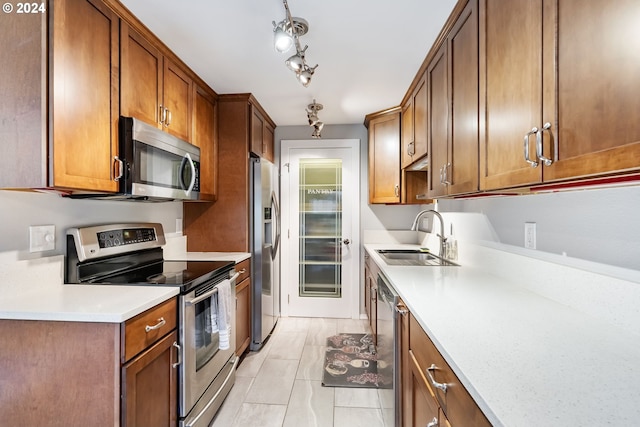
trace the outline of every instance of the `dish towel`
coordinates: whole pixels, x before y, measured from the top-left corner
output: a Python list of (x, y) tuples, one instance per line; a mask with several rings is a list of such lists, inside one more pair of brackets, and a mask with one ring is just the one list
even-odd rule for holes
[(210, 297), (210, 304), (208, 316), (205, 317), (206, 323), (205, 328), (205, 332), (208, 334), (216, 333), (219, 331), (218, 320), (218, 300), (215, 294)]
[(219, 330), (219, 347), (222, 351), (230, 348), (231, 322), (232, 308), (230, 280), (226, 279), (217, 285), (218, 290), (217, 295), (218, 295), (217, 310), (218, 314), (217, 323)]

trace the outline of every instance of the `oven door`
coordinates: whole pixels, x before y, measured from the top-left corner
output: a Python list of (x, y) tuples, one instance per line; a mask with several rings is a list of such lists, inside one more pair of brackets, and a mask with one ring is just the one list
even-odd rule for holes
[[(179, 412), (181, 417), (186, 417), (233, 356), (235, 351), (235, 287), (234, 280), (225, 279), (210, 282), (185, 295), (181, 296), (181, 312), (180, 337), (183, 356), (180, 372), (180, 385)], [(229, 285), (228, 314), (231, 329), (227, 337), (217, 326), (215, 311), (220, 310), (222, 294), (220, 290), (225, 281)]]

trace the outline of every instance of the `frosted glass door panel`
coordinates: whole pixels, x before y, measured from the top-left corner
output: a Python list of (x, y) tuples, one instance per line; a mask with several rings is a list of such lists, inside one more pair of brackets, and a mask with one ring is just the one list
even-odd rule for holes
[(299, 227), (299, 297), (329, 297), (340, 298), (342, 294), (341, 272), (342, 228), (342, 159), (301, 159), (299, 163)]

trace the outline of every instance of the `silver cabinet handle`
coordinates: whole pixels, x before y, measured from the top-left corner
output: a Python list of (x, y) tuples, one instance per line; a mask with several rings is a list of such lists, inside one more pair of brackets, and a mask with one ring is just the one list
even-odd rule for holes
[(166, 322), (164, 318), (162, 317), (158, 319), (158, 323), (155, 325), (151, 326), (147, 325), (145, 326), (145, 330), (147, 333), (151, 331), (156, 330), (160, 328), (166, 324)]
[(395, 307), (395, 311), (401, 315), (406, 316), (409, 312), (407, 308), (401, 304), (397, 304)]
[(172, 121), (172, 115), (171, 110), (167, 109), (165, 109), (168, 114), (167, 115), (166, 120), (165, 122), (166, 126), (170, 126), (170, 125)]
[(395, 197), (399, 197), (399, 185), (395, 185), (394, 188), (394, 193)]
[(159, 123), (164, 125), (164, 123), (166, 119), (167, 110), (165, 107), (164, 109), (162, 105), (159, 105)]
[(445, 394), (447, 390), (447, 384), (445, 383), (437, 383), (431, 373), (431, 371), (435, 371), (437, 368), (434, 363), (428, 368), (427, 368), (426, 372), (430, 381), (432, 385), (438, 389), (442, 390)]
[(538, 162), (530, 159), (529, 154), (529, 142), (530, 136), (535, 134), (539, 131), (537, 127), (533, 127), (531, 131), (524, 135), (524, 157), (526, 162), (532, 166), (530, 167), (536, 167), (538, 166)]
[(427, 425), (426, 427), (438, 427), (438, 420), (435, 416)]
[(450, 185), (451, 183), (449, 180), (449, 173), (448, 171), (451, 166), (451, 163), (447, 163), (447, 164), (443, 166), (444, 172), (444, 179), (443, 184), (446, 185)]
[(244, 268), (240, 270), (239, 273), (242, 274), (246, 273), (246, 269)]
[(439, 172), (439, 181), (441, 185), (445, 185), (444, 182), (444, 170), (443, 172), (444, 167), (440, 167)]
[(114, 156), (114, 165), (117, 164), (118, 166), (118, 172), (116, 175), (114, 172), (114, 176), (113, 180), (115, 181), (119, 181), (119, 179), (123, 177), (124, 171), (124, 164), (122, 160), (117, 156)]
[(415, 154), (415, 144), (416, 143), (412, 142), (407, 145), (407, 155), (412, 156)]
[(552, 158), (548, 158), (543, 155), (543, 133), (551, 128), (551, 124), (548, 122), (543, 125), (543, 128), (536, 132), (536, 154), (539, 160), (541, 160), (545, 166), (550, 166), (553, 162)]
[(177, 344), (177, 342), (173, 341), (175, 342), (171, 345), (177, 349), (177, 362), (172, 364), (172, 368), (176, 368), (182, 363), (181, 356), (181, 348), (179, 344)]

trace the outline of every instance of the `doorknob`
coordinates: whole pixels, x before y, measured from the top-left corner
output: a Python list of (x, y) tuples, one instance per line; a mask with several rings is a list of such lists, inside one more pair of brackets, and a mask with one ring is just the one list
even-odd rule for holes
[(349, 245), (350, 244), (350, 240), (348, 239), (344, 239), (343, 242), (345, 245)]

